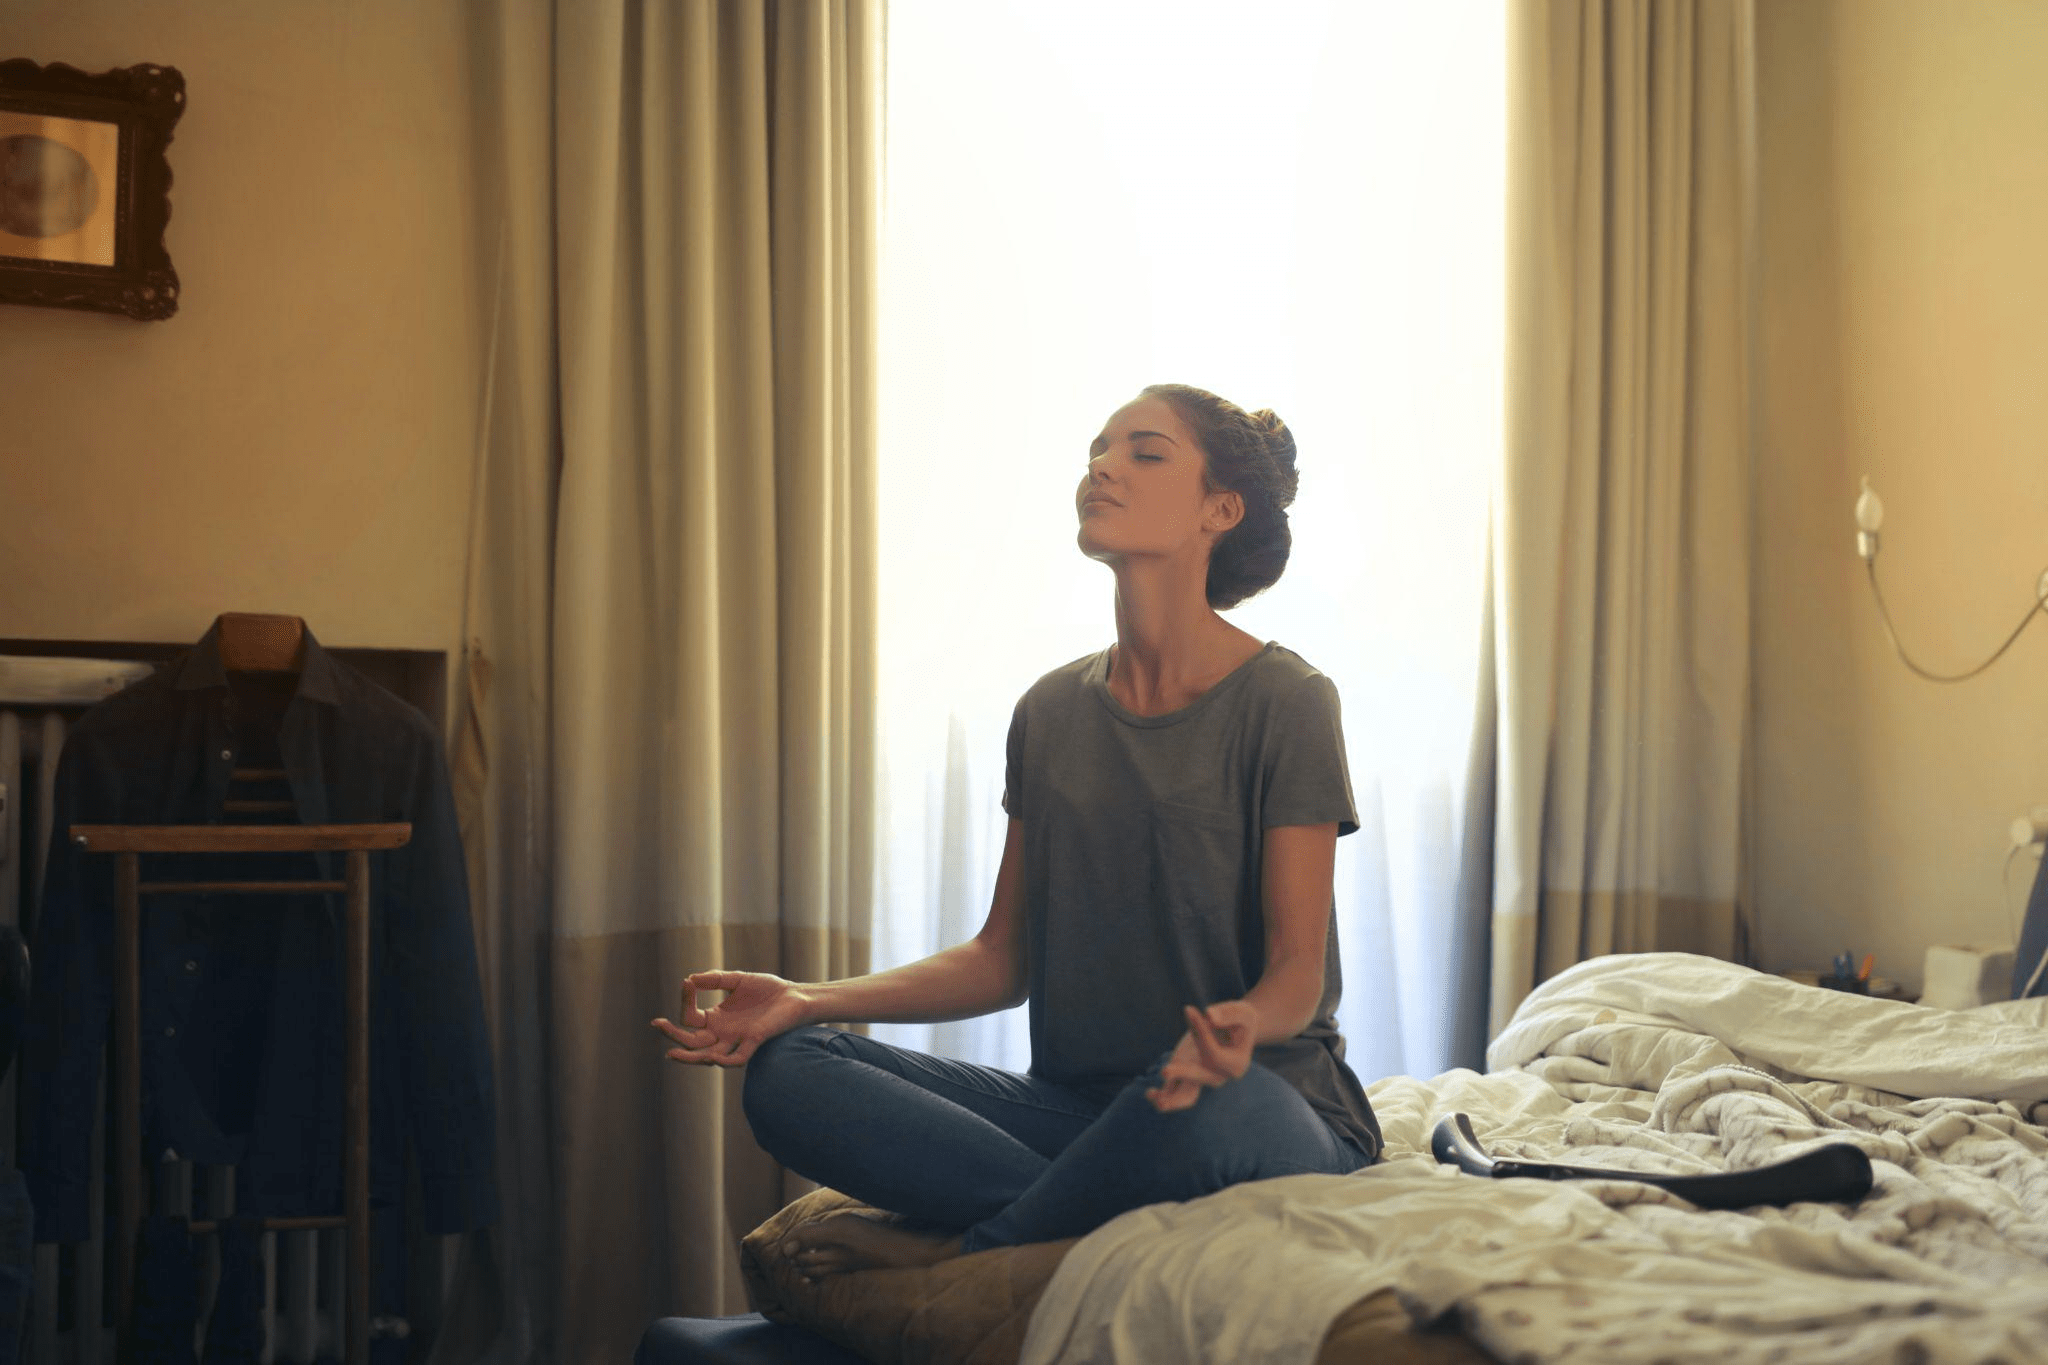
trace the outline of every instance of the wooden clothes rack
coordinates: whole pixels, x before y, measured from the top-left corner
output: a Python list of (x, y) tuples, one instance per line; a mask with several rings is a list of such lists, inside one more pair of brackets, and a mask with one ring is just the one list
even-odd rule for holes
[[(409, 822), (318, 825), (72, 825), (68, 834), (78, 850), (115, 856), (114, 1036), (118, 1048), (111, 1138), (117, 1155), (116, 1312), (124, 1343), (132, 1334), (136, 1251), (142, 1215), (143, 1159), (141, 1134), (140, 985), (141, 897), (162, 893), (345, 894), (344, 1211), (341, 1215), (263, 1219), (264, 1230), (347, 1229), (345, 1360), (348, 1365), (367, 1365), (369, 1337), (369, 852), (403, 847), (412, 837)], [(342, 881), (140, 881), (139, 855), (169, 853), (241, 854), (325, 851), (347, 854)], [(195, 1234), (217, 1232), (219, 1221), (198, 1219), (189, 1225)]]

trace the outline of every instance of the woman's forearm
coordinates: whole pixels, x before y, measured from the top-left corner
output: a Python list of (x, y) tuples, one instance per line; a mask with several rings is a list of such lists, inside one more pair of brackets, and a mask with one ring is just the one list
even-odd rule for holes
[(1256, 1009), (1260, 1020), (1254, 1043), (1265, 1044), (1296, 1037), (1313, 1019), (1324, 987), (1323, 962), (1305, 956), (1272, 961), (1244, 999)]
[(938, 1022), (973, 1017), (1017, 1004), (1025, 998), (1023, 971), (1014, 956), (979, 936), (912, 963), (865, 976), (797, 986), (806, 1003), (809, 1022)]

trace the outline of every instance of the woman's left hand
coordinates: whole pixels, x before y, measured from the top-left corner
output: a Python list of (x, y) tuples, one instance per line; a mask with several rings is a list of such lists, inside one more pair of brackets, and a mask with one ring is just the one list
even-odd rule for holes
[(1242, 999), (1215, 1003), (1205, 1011), (1192, 1006), (1184, 1007), (1189, 1027), (1160, 1072), (1160, 1084), (1144, 1094), (1159, 1112), (1181, 1111), (1194, 1105), (1206, 1088), (1219, 1087), (1242, 1076), (1250, 1064), (1259, 1018), (1256, 1008)]

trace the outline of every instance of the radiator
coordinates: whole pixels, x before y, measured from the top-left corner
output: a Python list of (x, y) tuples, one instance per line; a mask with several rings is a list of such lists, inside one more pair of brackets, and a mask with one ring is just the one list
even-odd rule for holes
[[(0, 920), (31, 935), (50, 838), (56, 768), (68, 724), (92, 704), (151, 670), (147, 663), (0, 656)], [(107, 1066), (102, 1067), (101, 1101), (94, 1131), (89, 1217), (94, 1238), (77, 1246), (37, 1245), (33, 1303), (22, 1355), (26, 1365), (113, 1365), (117, 1352), (109, 1302), (114, 1282), (111, 1248), (104, 1234)], [(345, 1269), (344, 1234), (340, 1229), (264, 1233), (265, 1364), (341, 1358)], [(411, 1336), (406, 1356), (417, 1360), (430, 1343), (453, 1268), (451, 1239), (409, 1235), (409, 1320), (373, 1320), (372, 1335)], [(153, 1170), (152, 1212), (219, 1218), (233, 1212), (233, 1168), (175, 1162)], [(202, 1335), (218, 1287), (221, 1260), (216, 1236), (194, 1238), (199, 1261), (199, 1329)], [(18, 1149), (17, 1066), (0, 1082), (0, 1155), (13, 1167)]]

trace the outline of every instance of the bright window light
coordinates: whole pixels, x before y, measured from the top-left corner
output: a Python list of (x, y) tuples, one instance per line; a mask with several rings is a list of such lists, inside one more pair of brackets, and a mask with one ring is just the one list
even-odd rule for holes
[[(1072, 493), (1101, 422), (1147, 382), (1188, 382), (1284, 417), (1300, 445), (1294, 557), (1280, 584), (1230, 614), (1244, 630), (1289, 646), (1338, 682), (1363, 831), (1340, 842), (1338, 897), (1353, 1061), (1362, 1076), (1429, 1065), (1443, 1030), (1448, 948), (1429, 928), (1454, 884), (1480, 645), (1488, 493), (1502, 447), (1504, 12), (1499, 1), (1294, 0), (1258, 5), (1201, 0), (890, 0), (882, 230), (881, 493), (882, 832), (874, 953), (878, 966), (910, 960), (972, 934), (985, 914), (1001, 847), (1004, 738), (1014, 701), (1041, 673), (1112, 642), (1111, 574), (1075, 549)], [(1019, 1020), (877, 1032), (896, 1040), (1019, 1068), (1029, 1059)]]

